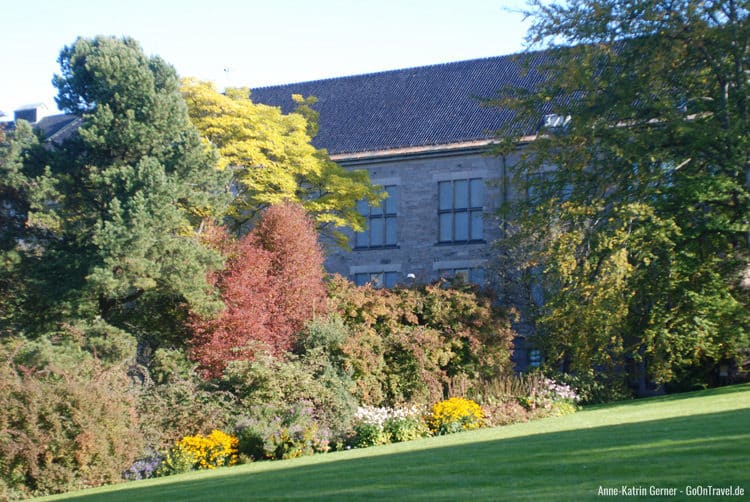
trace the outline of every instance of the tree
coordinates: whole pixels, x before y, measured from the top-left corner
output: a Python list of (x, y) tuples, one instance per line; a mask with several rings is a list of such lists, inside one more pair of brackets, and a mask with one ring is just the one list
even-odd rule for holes
[[(512, 242), (530, 252), (519, 261), (530, 277), (544, 290), (544, 303), (534, 312), (539, 342), (551, 367), (579, 373), (593, 368), (605, 378), (645, 387), (647, 382), (688, 382), (691, 376), (706, 384), (719, 364), (729, 363), (749, 341), (748, 291), (739, 286), (742, 273), (748, 266), (748, 227), (750, 156), (750, 124), (748, 120), (748, 84), (750, 28), (747, 3), (732, 0), (711, 2), (624, 2), (617, 0), (576, 0), (559, 5), (532, 0), (528, 14), (533, 18), (529, 42), (549, 45), (547, 80), (530, 93), (512, 89), (497, 103), (513, 108), (518, 115), (515, 124), (539, 123), (540, 114), (556, 115), (561, 125), (541, 129), (523, 153), (516, 172), (516, 182), (531, 195), (507, 213), (520, 215), (509, 226), (517, 229)], [(530, 131), (507, 129), (503, 132), (514, 141)], [(507, 141), (498, 151), (506, 153), (513, 141)]]
[(227, 88), (224, 94), (217, 92), (213, 84), (189, 79), (183, 81), (182, 91), (190, 111), (190, 117), (203, 136), (218, 148), (222, 166), (230, 168), (235, 174), (235, 185), (240, 192), (231, 209), (238, 227), (250, 220), (263, 208), (286, 201), (299, 202), (314, 218), (319, 229), (334, 235), (339, 243), (345, 244), (346, 239), (339, 229), (346, 226), (356, 231), (363, 230), (365, 222), (355, 206), (363, 198), (376, 205), (382, 197), (371, 184), (365, 171), (348, 171), (330, 160), (326, 151), (315, 148), (310, 142), (317, 129), (317, 114), (311, 107), (315, 100), (294, 96), (299, 108), (296, 113), (283, 114), (279, 108), (253, 103), (247, 88)]
[[(157, 57), (147, 57), (134, 39), (101, 37), (92, 39), (80, 38), (62, 50), (59, 59), (61, 72), (54, 77), (59, 108), (82, 117), (82, 125), (72, 137), (48, 151), (41, 161), (23, 153), (23, 165), (14, 170), (27, 186), (44, 173), (53, 189), (43, 203), (30, 206), (24, 217), (27, 223), (46, 222), (44, 240), (32, 247), (27, 243), (15, 247), (29, 265), (28, 285), (33, 291), (24, 307), (27, 312), (54, 322), (73, 317), (88, 318), (99, 316), (110, 322), (125, 323), (119, 313), (139, 308), (139, 300), (154, 294), (174, 305), (186, 303), (194, 310), (209, 313), (220, 306), (205, 278), (207, 271), (222, 267), (221, 254), (201, 244), (200, 235), (203, 220), (221, 216), (226, 207), (228, 180), (215, 166), (216, 156), (203, 142), (190, 122), (174, 68)], [(139, 315), (129, 315), (127, 327), (138, 327)]]
[(32, 254), (39, 244), (45, 241), (50, 229), (56, 227), (55, 221), (43, 217), (39, 210), (43, 209), (46, 201), (55, 197), (56, 193), (49, 171), (45, 166), (48, 154), (28, 123), (21, 120), (16, 123), (13, 131), (0, 139), (0, 333), (21, 332), (23, 323), (17, 309), (23, 304), (27, 291), (24, 278), (27, 273), (23, 256), (27, 254)]
[(229, 360), (252, 360), (258, 343), (275, 356), (282, 356), (296, 345), (296, 336), (313, 317), (326, 311), (326, 292), (323, 283), (323, 256), (312, 222), (299, 204), (285, 203), (272, 206), (264, 211), (256, 227), (237, 242), (226, 231), (213, 241), (229, 255), (226, 270), (214, 278), (226, 307), (216, 318), (194, 315), (192, 323), (191, 355), (200, 365), (205, 376), (219, 377)]

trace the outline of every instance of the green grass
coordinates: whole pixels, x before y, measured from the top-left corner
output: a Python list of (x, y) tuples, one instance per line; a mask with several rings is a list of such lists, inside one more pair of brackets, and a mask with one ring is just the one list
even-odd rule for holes
[(620, 489), (624, 486), (672, 488), (683, 491), (688, 486), (740, 486), (750, 497), (750, 384), (712, 390), (594, 407), (569, 416), (359, 450), (326, 454), (286, 461), (259, 463), (123, 484), (67, 494), (56, 499), (123, 501), (180, 501), (284, 499), (493, 500), (581, 500), (597, 498), (599, 487)]

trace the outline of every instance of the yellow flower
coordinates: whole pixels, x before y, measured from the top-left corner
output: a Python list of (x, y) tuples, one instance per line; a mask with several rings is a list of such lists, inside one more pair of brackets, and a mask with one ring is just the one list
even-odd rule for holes
[(431, 429), (434, 434), (445, 434), (479, 428), (484, 425), (484, 413), (480, 405), (473, 401), (462, 398), (454, 397), (435, 404), (432, 408), (432, 413), (428, 421)]
[(236, 464), (238, 460), (238, 450), (237, 452), (238, 439), (219, 430), (214, 430), (207, 436), (201, 435), (187, 436), (178, 441), (176, 448), (184, 454), (196, 459), (195, 469), (212, 469), (218, 467)]

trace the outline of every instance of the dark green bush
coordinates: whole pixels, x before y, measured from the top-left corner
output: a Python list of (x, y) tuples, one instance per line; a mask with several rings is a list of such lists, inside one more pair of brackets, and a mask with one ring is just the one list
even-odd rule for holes
[(330, 438), (328, 430), (320, 427), (313, 417), (314, 409), (306, 402), (299, 402), (281, 408), (262, 406), (249, 410), (249, 415), (240, 419), (235, 426), (235, 431), (239, 440), (238, 449), (241, 458), (252, 460), (268, 460), (295, 458), (329, 450)]
[(328, 429), (335, 435), (343, 434), (349, 426), (351, 417), (356, 409), (356, 402), (351, 392), (351, 380), (332, 365), (326, 353), (320, 348), (315, 348), (300, 356), (289, 354), (287, 359), (276, 358), (266, 353), (256, 352), (256, 359), (252, 361), (234, 361), (228, 365), (220, 382), (221, 387), (237, 397), (239, 405), (245, 409), (255, 408), (260, 403), (271, 409), (283, 409), (295, 403), (307, 403), (312, 410), (312, 416), (321, 429)]
[(145, 436), (148, 447), (156, 451), (164, 451), (188, 433), (196, 433), (206, 434), (215, 429), (227, 429), (233, 421), (233, 417), (238, 412), (236, 399), (231, 393), (218, 389), (200, 378), (195, 371), (178, 364), (181, 370), (169, 373), (156, 371), (157, 376), (165, 381), (161, 384), (145, 383), (138, 403), (138, 414), (140, 421), (140, 428)]

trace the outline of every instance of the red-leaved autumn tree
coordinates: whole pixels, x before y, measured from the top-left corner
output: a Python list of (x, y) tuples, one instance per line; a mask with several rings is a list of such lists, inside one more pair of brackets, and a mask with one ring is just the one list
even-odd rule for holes
[(199, 363), (205, 377), (219, 377), (227, 361), (253, 359), (253, 342), (259, 343), (278, 356), (293, 348), (296, 335), (312, 317), (326, 309), (326, 290), (324, 284), (323, 254), (312, 221), (298, 204), (285, 203), (268, 208), (255, 228), (245, 237), (235, 242), (225, 232), (222, 238), (212, 237), (214, 243), (228, 255), (227, 268), (215, 278), (226, 308), (216, 317), (209, 319), (192, 316), (191, 357)]

